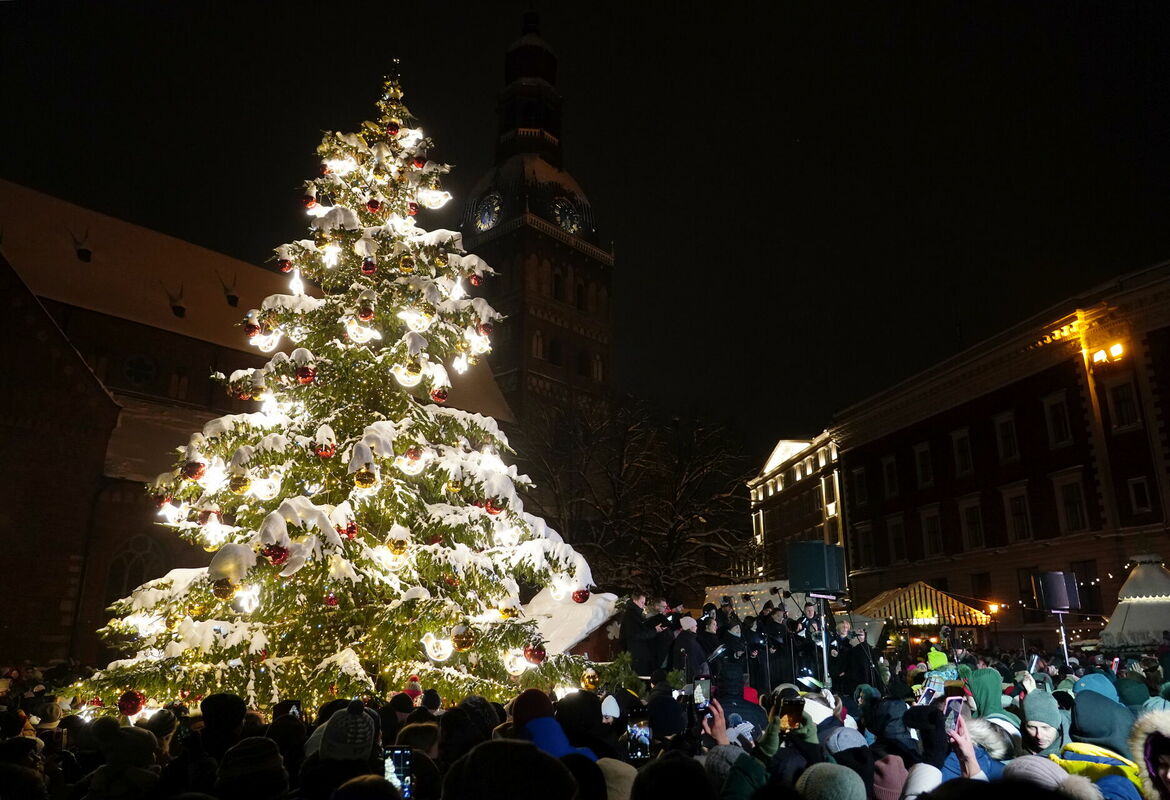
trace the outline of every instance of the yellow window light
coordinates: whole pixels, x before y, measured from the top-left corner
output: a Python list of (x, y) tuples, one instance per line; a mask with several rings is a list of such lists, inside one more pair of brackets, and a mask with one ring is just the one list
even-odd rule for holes
[(1110, 358), (1115, 360), (1122, 357), (1124, 353), (1124, 346), (1120, 343), (1115, 343), (1109, 347), (1109, 354)]
[(1098, 351), (1093, 354), (1092, 359), (1094, 364), (1103, 363), (1108, 360), (1108, 355), (1104, 349)]

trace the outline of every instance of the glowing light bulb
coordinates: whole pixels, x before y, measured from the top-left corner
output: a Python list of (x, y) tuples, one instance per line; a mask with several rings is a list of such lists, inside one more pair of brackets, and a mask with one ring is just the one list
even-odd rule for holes
[(473, 333), (469, 332), (464, 335), (469, 344), (470, 352), (474, 355), (479, 355), (487, 353), (491, 349), (489, 338), (478, 333)]
[(251, 342), (263, 352), (272, 352), (277, 346), (281, 340), (282, 334), (279, 330), (275, 330), (270, 333), (265, 335), (259, 335), (251, 339)]
[(346, 321), (346, 333), (350, 340), (358, 344), (362, 344), (370, 341), (374, 339), (382, 339), (381, 335), (379, 331), (371, 327), (360, 324), (356, 319), (351, 318)]
[(554, 600), (560, 601), (564, 599), (567, 588), (566, 584), (558, 581), (553, 584), (549, 587), (550, 594)]
[(224, 525), (220, 522), (218, 514), (212, 514), (207, 523), (202, 526), (203, 536), (208, 547), (217, 547), (221, 545), (226, 541), (230, 528)]
[(329, 171), (339, 176), (343, 176), (353, 171), (358, 165), (353, 159), (348, 157), (340, 159), (329, 159), (324, 162)]
[(453, 300), (458, 300), (466, 297), (467, 293), (462, 283), (462, 278), (456, 278), (449, 293), (449, 298)]
[(159, 510), (159, 515), (163, 517), (168, 524), (175, 524), (186, 517), (188, 510), (188, 506), (184, 503), (165, 503)]
[(241, 588), (234, 599), (233, 606), (238, 610), (244, 613), (251, 613), (259, 606), (259, 592), (260, 590), (258, 585), (250, 585)]
[(208, 466), (203, 476), (198, 482), (207, 492), (212, 493), (217, 492), (225, 486), (228, 480), (227, 472), (223, 463), (219, 458), (214, 458)]
[(270, 500), (275, 498), (279, 492), (280, 488), (280, 480), (278, 475), (274, 477), (257, 479), (253, 480), (249, 493), (258, 499), (265, 500)]
[(336, 243), (330, 242), (323, 247), (322, 252), (322, 262), (327, 268), (331, 268), (337, 265), (341, 249)]
[(461, 354), (455, 358), (452, 363), (452, 367), (457, 373), (462, 374), (466, 372), (469, 366), (467, 357), (465, 354)]
[(290, 279), (289, 286), (291, 292), (295, 295), (304, 295), (304, 284), (300, 276), (300, 270), (294, 270)]

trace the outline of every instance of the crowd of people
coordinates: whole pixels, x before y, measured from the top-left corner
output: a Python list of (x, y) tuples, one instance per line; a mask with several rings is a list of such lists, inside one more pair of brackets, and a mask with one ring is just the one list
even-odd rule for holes
[[(958, 646), (915, 653), (906, 663), (882, 658), (848, 627), (835, 625), (829, 641), (830, 675), (822, 675), (787, 637), (820, 626), (816, 608), (791, 625), (773, 612), (740, 621), (729, 608), (707, 608), (697, 617), (659, 607), (636, 592), (621, 625), (637, 667), (650, 669), (642, 692), (613, 686), (554, 694), (527, 688), (502, 705), (477, 696), (445, 698), (413, 680), (389, 698), (340, 698), (312, 710), (287, 700), (260, 711), (233, 694), (212, 694), (191, 707), (174, 704), (131, 718), (73, 713), (76, 699), (49, 694), (62, 676), (46, 676), (31, 668), (8, 671), (0, 685), (0, 800), (345, 800), (547, 798), (551, 800), (767, 800), (903, 800), (997, 797), (1170, 800), (1170, 682), (1157, 658), (1104, 663), (1098, 658), (1066, 661), (1048, 654), (970, 652)], [(796, 677), (758, 689), (773, 676)]]

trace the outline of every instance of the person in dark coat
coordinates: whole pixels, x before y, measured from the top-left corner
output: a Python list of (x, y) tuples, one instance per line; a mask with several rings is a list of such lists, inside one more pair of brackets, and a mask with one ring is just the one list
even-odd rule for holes
[(631, 657), (631, 665), (635, 673), (640, 676), (648, 676), (653, 669), (653, 655), (652, 644), (661, 627), (647, 627), (643, 620), (643, 612), (647, 600), (645, 592), (636, 590), (631, 595), (629, 604), (626, 609), (620, 627), (620, 637), (625, 648)]
[(846, 652), (844, 659), (844, 667), (842, 691), (850, 693), (859, 685), (866, 684), (873, 686), (881, 692), (886, 690), (876, 663), (876, 656), (872, 648), (866, 640), (866, 632), (864, 628), (859, 628), (853, 635), (854, 643)]
[(769, 669), (767, 673), (771, 684), (765, 687), (769, 691), (781, 683), (794, 681), (795, 677), (792, 673), (788, 635), (788, 628), (782, 615), (778, 616), (774, 603), (770, 600), (763, 605), (757, 624), (757, 630), (763, 637), (766, 643)]
[(686, 728), (687, 720), (686, 712), (682, 705), (676, 700), (664, 670), (656, 669), (651, 676), (651, 691), (646, 705), (652, 736), (657, 740), (680, 733)]
[(707, 665), (707, 653), (699, 642), (696, 635), (697, 623), (695, 619), (689, 616), (683, 616), (680, 620), (680, 629), (672, 642), (670, 663), (672, 670), (682, 670), (685, 679), (688, 683), (697, 675), (708, 674)]
[(712, 661), (712, 656), (720, 645), (720, 641), (717, 631), (717, 622), (713, 613), (709, 616), (705, 616), (699, 620), (699, 629), (696, 635), (698, 643), (703, 649), (707, 659), (709, 672), (713, 675), (717, 674), (718, 668), (718, 659)]

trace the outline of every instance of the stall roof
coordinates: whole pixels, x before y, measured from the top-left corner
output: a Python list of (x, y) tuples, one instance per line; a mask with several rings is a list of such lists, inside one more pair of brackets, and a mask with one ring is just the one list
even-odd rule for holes
[(899, 625), (915, 625), (926, 626), (946, 624), (964, 626), (985, 626), (990, 624), (991, 618), (987, 613), (967, 605), (920, 580), (905, 587), (884, 591), (856, 609), (857, 614), (882, 619), (892, 620)]

